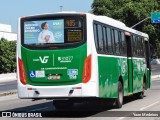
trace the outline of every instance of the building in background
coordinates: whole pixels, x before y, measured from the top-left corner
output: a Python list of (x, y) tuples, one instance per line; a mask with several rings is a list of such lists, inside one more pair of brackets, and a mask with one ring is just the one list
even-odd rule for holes
[(3, 38), (7, 39), (9, 41), (17, 40), (17, 34), (12, 32), (11, 25), (4, 24), (0, 24), (0, 39)]

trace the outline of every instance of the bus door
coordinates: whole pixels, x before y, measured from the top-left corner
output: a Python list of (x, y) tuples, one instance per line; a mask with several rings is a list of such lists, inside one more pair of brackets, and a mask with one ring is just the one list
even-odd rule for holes
[(146, 39), (145, 42), (145, 57), (147, 68), (147, 77), (146, 75), (147, 79), (146, 78), (147, 82), (146, 80), (147, 85), (146, 83), (146, 89), (149, 88), (150, 88), (151, 84), (150, 75), (151, 77), (151, 67), (150, 60), (151, 62), (150, 55), (150, 47), (149, 42), (147, 38), (144, 39)]
[(129, 32), (125, 32), (125, 36), (127, 48), (127, 56), (128, 70), (128, 93), (129, 95), (133, 93), (133, 68), (132, 59), (132, 55), (131, 40), (131, 34)]

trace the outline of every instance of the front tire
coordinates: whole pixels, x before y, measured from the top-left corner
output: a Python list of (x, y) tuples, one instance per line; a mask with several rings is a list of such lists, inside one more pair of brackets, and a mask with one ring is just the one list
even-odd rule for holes
[(118, 98), (116, 98), (115, 103), (115, 107), (117, 108), (121, 108), (123, 104), (123, 98), (124, 92), (123, 87), (121, 82), (119, 80), (118, 85)]

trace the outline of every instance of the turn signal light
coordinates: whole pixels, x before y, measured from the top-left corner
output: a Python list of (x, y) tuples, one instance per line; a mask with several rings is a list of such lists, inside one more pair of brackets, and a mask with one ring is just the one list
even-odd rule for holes
[(90, 80), (91, 76), (91, 53), (85, 60), (83, 72), (83, 81), (82, 79), (83, 83), (86, 83)]

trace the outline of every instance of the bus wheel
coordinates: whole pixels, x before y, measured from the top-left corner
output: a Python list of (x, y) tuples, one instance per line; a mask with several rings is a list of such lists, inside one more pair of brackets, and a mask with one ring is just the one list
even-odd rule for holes
[(143, 99), (144, 98), (144, 94), (145, 86), (146, 85), (144, 81), (143, 84), (143, 90), (137, 94), (137, 96), (139, 99)]
[(140, 92), (139, 94), (138, 92), (138, 97), (139, 99), (143, 99), (144, 95), (144, 92)]
[(71, 109), (73, 106), (74, 105), (72, 101), (68, 100), (53, 100), (53, 104), (56, 109), (56, 110), (67, 109)]
[(116, 98), (115, 103), (115, 107), (117, 108), (121, 108), (123, 104), (123, 95), (124, 93), (122, 84), (119, 80), (118, 85), (118, 98)]

